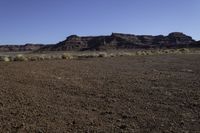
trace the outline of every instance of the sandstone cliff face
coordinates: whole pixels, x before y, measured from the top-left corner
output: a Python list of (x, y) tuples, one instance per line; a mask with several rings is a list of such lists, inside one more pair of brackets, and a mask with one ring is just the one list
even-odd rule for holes
[(170, 33), (168, 36), (158, 35), (160, 36), (142, 35), (125, 34), (117, 33), (113, 33), (109, 36), (102, 36), (90, 37), (92, 36), (84, 37), (80, 37), (76, 35), (69, 36), (67, 39), (55, 45), (43, 47), (41, 50), (54, 50), (52, 51), (61, 50), (79, 50), (77, 51), (84, 50), (97, 50), (118, 49), (123, 49), (144, 48), (150, 48), (177, 47), (189, 47), (189, 45), (195, 42), (191, 37), (179, 32), (172, 32), (174, 33)]

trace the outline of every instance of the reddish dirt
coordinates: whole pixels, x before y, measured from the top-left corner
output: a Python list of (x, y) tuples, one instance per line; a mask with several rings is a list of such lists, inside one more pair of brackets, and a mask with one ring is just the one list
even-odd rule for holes
[(4, 133), (9, 132), (35, 132), (39, 133), (54, 132), (123, 132), (179, 132), (181, 133), (200, 132), (200, 55), (162, 55), (164, 56), (129, 57), (104, 58), (75, 60), (65, 60), (49, 61), (0, 63), (0, 132)]

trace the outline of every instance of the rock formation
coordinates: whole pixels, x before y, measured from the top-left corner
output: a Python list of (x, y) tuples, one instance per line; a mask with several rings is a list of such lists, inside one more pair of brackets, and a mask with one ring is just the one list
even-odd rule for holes
[(45, 45), (39, 44), (27, 44), (23, 45), (0, 45), (0, 52), (11, 52), (26, 51), (34, 51), (39, 49), (43, 47)]
[(94, 37), (90, 36), (86, 37), (80, 37), (76, 35), (74, 35), (67, 37), (67, 39), (55, 45), (49, 45), (42, 48), (39, 50), (55, 51), (60, 50), (58, 51), (67, 50), (79, 50), (77, 51), (86, 50), (97, 50), (118, 49), (123, 49), (144, 48), (161, 48), (168, 47), (166, 48), (179, 47), (189, 47), (190, 45), (191, 44), (195, 42), (191, 37), (179, 32), (172, 32), (174, 33), (170, 33), (168, 36), (158, 35), (159, 36), (143, 35), (124, 34), (118, 33), (113, 33), (109, 36), (98, 36)]
[(125, 49), (146, 48), (169, 48), (190, 47), (200, 47), (200, 42), (198, 42), (192, 39), (192, 37), (186, 35), (180, 32), (173, 32), (166, 36), (162, 35), (155, 36), (149, 35), (137, 35), (131, 34), (113, 33), (109, 36), (87, 36), (81, 37), (76, 35), (72, 35), (66, 38), (67, 39), (56, 44), (48, 45), (43, 45), (41, 44), (37, 45), (33, 44), (19, 45), (6, 45), (0, 46), (0, 51), (69, 51), (74, 50), (74, 51), (95, 50), (99, 50), (120, 49)]

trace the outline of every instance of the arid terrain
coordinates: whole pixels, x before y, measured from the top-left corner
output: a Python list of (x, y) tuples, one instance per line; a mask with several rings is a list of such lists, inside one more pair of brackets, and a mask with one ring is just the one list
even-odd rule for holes
[(182, 54), (180, 55), (161, 55), (141, 56), (102, 58), (74, 59), (72, 60), (50, 60), (27, 62), (0, 62), (0, 132), (4, 133), (29, 132), (43, 133), (82, 132), (134, 132), (138, 133), (141, 132), (192, 133), (200, 133), (200, 54)]

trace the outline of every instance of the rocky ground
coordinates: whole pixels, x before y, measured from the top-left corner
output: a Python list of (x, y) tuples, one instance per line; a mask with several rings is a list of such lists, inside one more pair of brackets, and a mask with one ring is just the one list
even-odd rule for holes
[(0, 132), (35, 132), (39, 133), (54, 132), (134, 132), (165, 132), (196, 133), (200, 132), (200, 55), (189, 54), (187, 55), (169, 55), (149, 56), (127, 57), (101, 58), (97, 58), (73, 60), (57, 60), (29, 62), (0, 62)]

